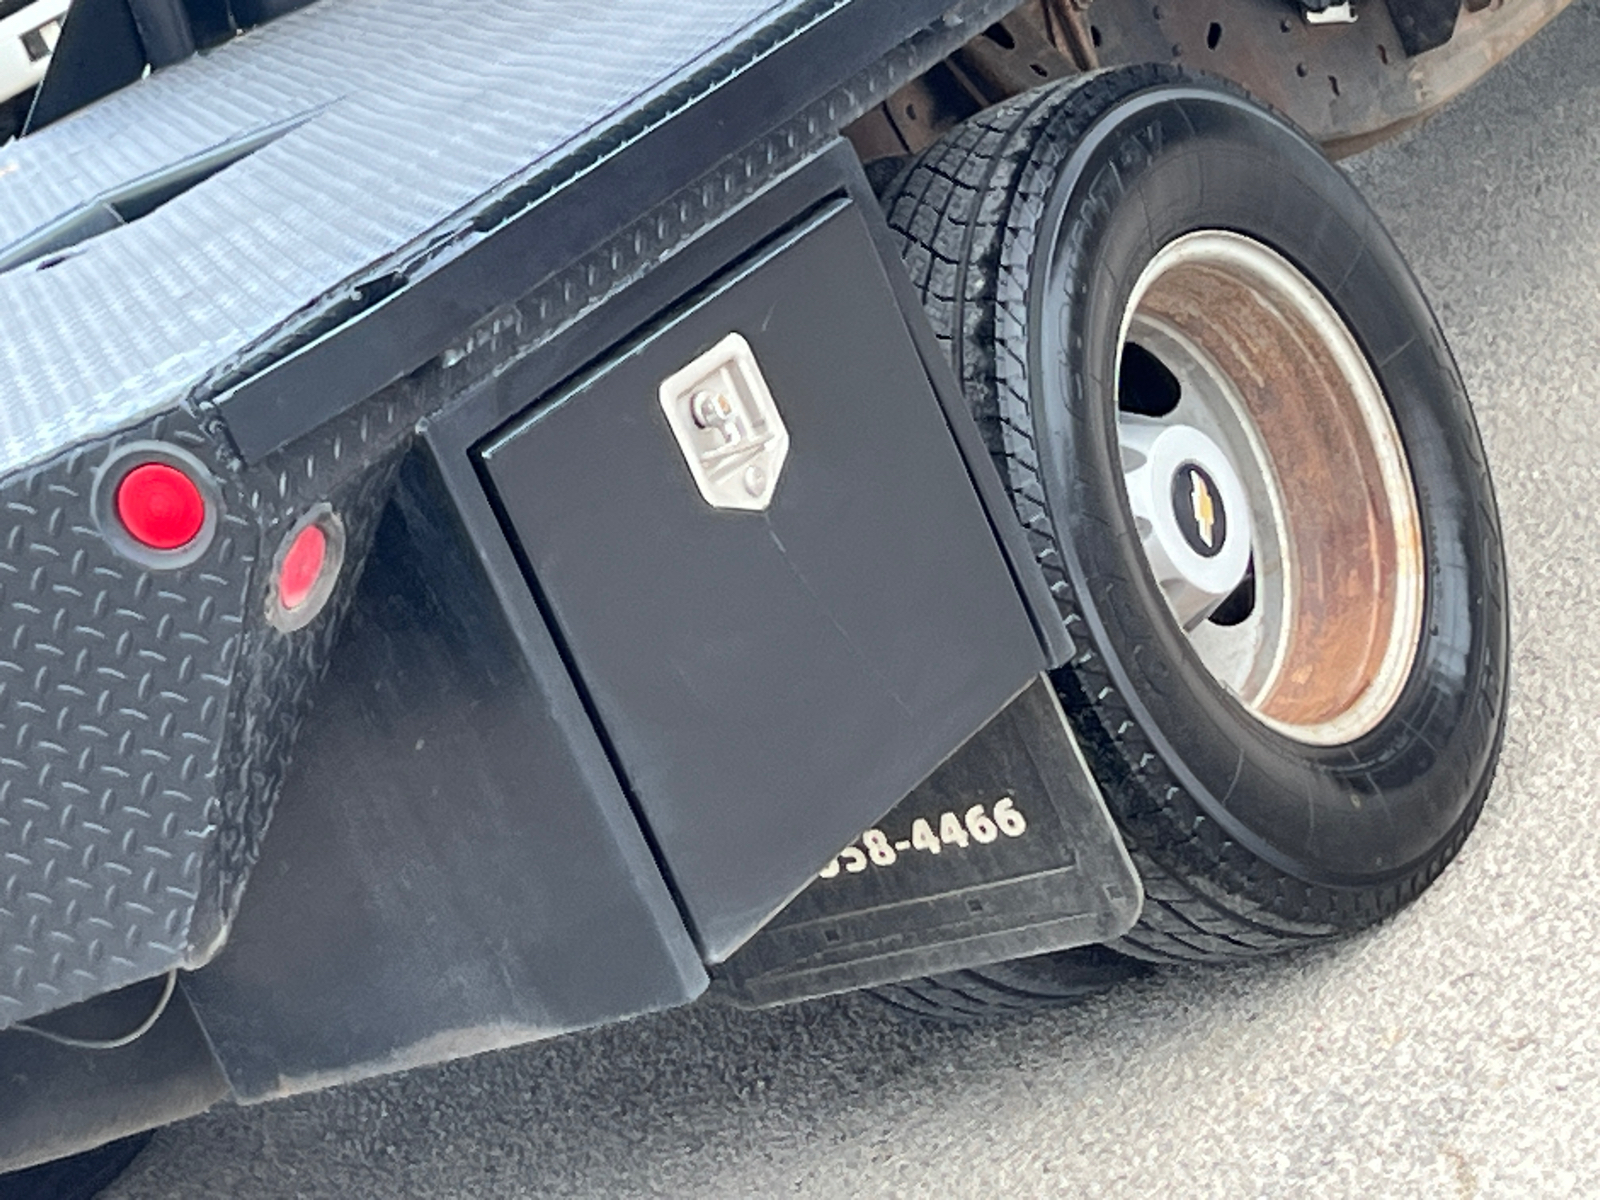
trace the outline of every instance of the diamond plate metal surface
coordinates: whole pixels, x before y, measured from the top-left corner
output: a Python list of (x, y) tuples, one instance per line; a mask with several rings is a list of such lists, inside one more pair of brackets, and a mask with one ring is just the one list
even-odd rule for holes
[[(39, 460), (65, 444), (102, 435), (171, 403), (235, 355), (306, 318), (308, 306), (338, 309), (363, 277), (426, 262), (463, 212), (499, 195), (518, 208), (519, 185), (604, 143), (645, 104), (686, 102), (674, 89), (790, 12), (820, 5), (799, 0), (622, 0), (602, 5), (556, 0), (323, 0), (133, 85), (0, 150), (0, 246), (125, 185), (199, 154), (307, 116), (294, 130), (138, 220), (0, 277), (0, 368), (9, 388), (0, 412), (0, 472)], [(845, 0), (819, 0), (822, 11)]]
[[(471, 327), (457, 343), (418, 373), (438, 400), (455, 395), (536, 349), (692, 243), (701, 227), (727, 216), (780, 176), (807, 160), (868, 108), (959, 46), (973, 28), (982, 28), (1003, 13), (1006, 0), (965, 0), (953, 6), (946, 25), (916, 34), (859, 75), (722, 162), (706, 174), (510, 304), (502, 306)], [(210, 410), (203, 402), (202, 417)]]
[[(215, 464), (211, 446), (188, 415), (170, 414), (70, 452), (0, 483), (0, 1027), (179, 966), (197, 966), (219, 948), (260, 847), (293, 742), (334, 639), (389, 488), (394, 462), (417, 417), (399, 394), (342, 419), (243, 476), (213, 465), (225, 500), (218, 535), (201, 560), (178, 570), (150, 570), (115, 554), (96, 528), (90, 504), (95, 470), (117, 446), (129, 440), (166, 439)], [(265, 622), (266, 564), (298, 515), (319, 501), (332, 502), (345, 522), (351, 553), (334, 602), (306, 629), (283, 635)]]
[[(114, 556), (93, 524), (89, 503), (94, 471), (114, 443), (100, 442), (8, 480), (0, 489), (0, 942), (0, 1026), (101, 990), (106, 979), (130, 981), (159, 972), (183, 957), (203, 875), (203, 860), (217, 820), (218, 751), (241, 649), (254, 532), (247, 518), (229, 511), (207, 556), (188, 568), (157, 573)], [(132, 432), (205, 449), (191, 424), (170, 417)]]
[[(355, 586), (392, 486), (399, 459), (420, 415), (420, 400), (402, 385), (272, 457), (239, 479), (239, 500), (254, 516), (260, 531), (260, 561), (250, 588), (238, 670), (219, 756), (218, 799), (220, 818), (214, 849), (203, 861), (201, 897), (191, 938), (196, 954), (206, 957), (217, 948), (239, 906), (250, 869), (256, 862), (299, 728), (310, 713), (315, 683), (320, 679), (356, 591)], [(347, 539), (344, 569), (326, 608), (305, 628), (285, 633), (266, 622), (266, 603), (274, 552), (305, 512), (325, 501), (341, 516)]]
[[(315, 119), (134, 225), (76, 247), (64, 261), (0, 275), (0, 374), (8, 389), (0, 410), (0, 1027), (181, 966), (201, 965), (221, 946), (260, 848), (297, 731), (305, 720), (404, 447), (421, 417), (570, 326), (834, 136), (842, 124), (965, 38), (976, 17), (922, 35), (466, 333), (456, 349), (306, 438), (242, 472), (216, 408), (174, 414), (178, 397), (218, 370), (252, 369), (243, 348), (315, 314), (391, 254), (426, 255), (431, 236), (470, 204), (498, 200), (508, 214), (533, 200), (524, 191), (556, 162), (576, 161), (603, 129), (621, 137), (637, 102), (682, 103), (724, 51), (760, 28), (776, 37), (846, 0), (689, 6), (675, 11), (672, 37), (588, 55), (590, 90), (558, 110), (546, 110), (552, 80), (629, 19), (620, 9), (581, 14), (559, 0), (483, 0), (479, 23), (417, 1), (325, 0), (347, 36), (330, 40), (299, 14), (142, 83), (0, 152), (0, 242), (169, 162), (315, 108)], [(115, 556), (95, 529), (89, 501), (95, 467), (121, 442), (168, 438), (210, 463), (226, 499), (220, 535), (201, 560), (178, 571), (147, 571)], [(347, 577), (314, 624), (288, 637), (265, 624), (265, 564), (296, 519), (314, 503), (332, 502), (348, 530)], [(438, 76), (382, 66), (436, 51), (439, 24), (466, 39)], [(967, 0), (974, 15), (997, 0)], [(505, 68), (482, 72), (486, 54)]]

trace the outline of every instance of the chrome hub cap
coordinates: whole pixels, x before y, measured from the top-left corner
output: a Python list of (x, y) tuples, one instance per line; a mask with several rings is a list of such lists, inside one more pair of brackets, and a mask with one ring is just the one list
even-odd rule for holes
[(1172, 610), (1186, 631), (1192, 631), (1240, 586), (1249, 567), (1251, 536), (1249, 505), (1236, 471), (1219, 444), (1194, 426), (1168, 423), (1130, 414), (1119, 422), (1119, 440), (1127, 495), (1146, 556)]

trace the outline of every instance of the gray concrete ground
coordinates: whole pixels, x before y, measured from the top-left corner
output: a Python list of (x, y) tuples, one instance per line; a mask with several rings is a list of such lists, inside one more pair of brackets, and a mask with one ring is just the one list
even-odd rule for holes
[(1382, 929), (1339, 948), (1240, 969), (1176, 971), (1069, 1011), (975, 1030), (902, 1024), (867, 998), (831, 1000), (761, 1015), (702, 1008), (253, 1110), (221, 1110), (167, 1130), (110, 1196), (115, 1200), (673, 1195), (702, 1197), (827, 1196), (1600, 1196), (1600, 817), (1592, 806), (1600, 785), (1600, 644), (1595, 617), (1600, 587), (1600, 1), (1581, 2), (1474, 93), (1416, 133), (1350, 164), (1433, 295), (1478, 405), (1507, 520), (1514, 592), (1516, 686), (1503, 768), (1482, 823), (1458, 863), (1421, 902)]

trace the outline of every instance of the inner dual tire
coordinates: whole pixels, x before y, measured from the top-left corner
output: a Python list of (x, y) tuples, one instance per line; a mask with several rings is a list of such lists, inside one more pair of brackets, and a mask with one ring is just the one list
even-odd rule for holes
[(884, 197), (888, 216), (1077, 649), (1053, 679), (1146, 885), (1145, 915), (1116, 949), (1154, 961), (1239, 958), (1345, 934), (1380, 920), (1415, 898), (1457, 853), (1480, 812), (1498, 754), (1506, 710), (1508, 627), (1501, 533), (1484, 456), (1462, 383), (1436, 321), (1400, 254), (1351, 183), (1294, 129), (1226, 84), (1170, 67), (1108, 70), (1022, 96), (978, 115), (915, 159)]

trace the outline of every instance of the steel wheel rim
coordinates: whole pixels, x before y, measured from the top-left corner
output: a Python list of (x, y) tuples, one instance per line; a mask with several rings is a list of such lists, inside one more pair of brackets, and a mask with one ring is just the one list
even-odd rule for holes
[[(1139, 275), (1125, 312), (1118, 345), (1117, 426), (1125, 492), (1146, 561), (1170, 610), (1205, 669), (1256, 719), (1294, 740), (1321, 746), (1344, 744), (1369, 732), (1392, 710), (1410, 674), (1420, 639), (1424, 594), (1422, 539), (1410, 466), (1384, 394), (1351, 332), (1316, 285), (1270, 247), (1233, 232), (1203, 229), (1167, 244)], [(1254, 588), (1246, 616), (1239, 543), (1242, 534)], [(1147, 362), (1153, 358), (1177, 386), (1176, 392)], [(1220, 547), (1209, 544), (1214, 525), (1224, 526)], [(1242, 582), (1218, 596), (1236, 575)]]

